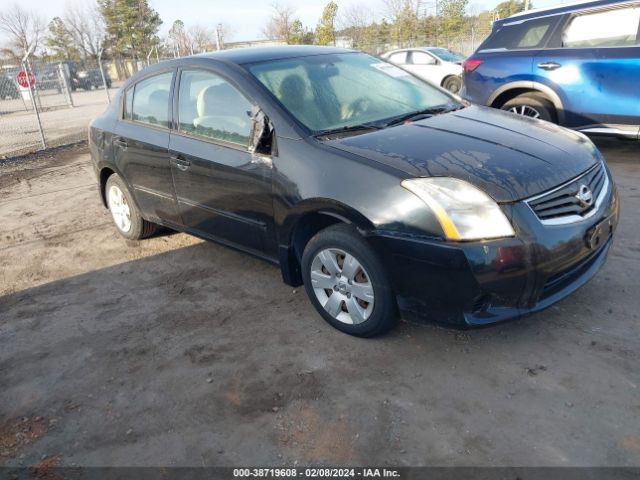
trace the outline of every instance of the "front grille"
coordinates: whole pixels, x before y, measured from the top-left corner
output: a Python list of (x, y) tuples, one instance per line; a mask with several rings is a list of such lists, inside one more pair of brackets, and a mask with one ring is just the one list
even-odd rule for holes
[[(608, 183), (607, 175), (604, 166), (601, 162), (588, 172), (555, 190), (526, 201), (538, 217), (544, 223), (563, 223), (563, 220), (580, 220), (596, 210), (599, 205), (600, 195)], [(591, 192), (591, 201), (586, 201), (578, 197), (581, 190), (586, 194)]]

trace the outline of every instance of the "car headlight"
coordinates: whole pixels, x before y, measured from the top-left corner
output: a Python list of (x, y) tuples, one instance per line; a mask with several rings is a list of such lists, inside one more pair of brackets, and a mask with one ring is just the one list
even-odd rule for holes
[(448, 240), (479, 240), (514, 236), (514, 231), (510, 223), (496, 202), (481, 190), (465, 181), (447, 177), (434, 177), (430, 178), (418, 178), (401, 181), (402, 186), (413, 193), (429, 206), (437, 218)]

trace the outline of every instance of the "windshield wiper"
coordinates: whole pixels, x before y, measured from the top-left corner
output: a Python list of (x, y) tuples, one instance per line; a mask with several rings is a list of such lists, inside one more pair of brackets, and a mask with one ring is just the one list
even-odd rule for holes
[(380, 126), (369, 123), (362, 123), (364, 124), (351, 125), (335, 128), (330, 129), (322, 130), (316, 133), (315, 136), (325, 136), (334, 134), (347, 133), (356, 131), (373, 130), (377, 130), (381, 128)]
[(446, 113), (464, 108), (464, 105), (460, 104), (448, 104), (410, 112), (393, 118), (383, 124), (384, 128), (401, 124), (406, 122), (418, 120), (431, 117), (432, 116), (438, 114)]

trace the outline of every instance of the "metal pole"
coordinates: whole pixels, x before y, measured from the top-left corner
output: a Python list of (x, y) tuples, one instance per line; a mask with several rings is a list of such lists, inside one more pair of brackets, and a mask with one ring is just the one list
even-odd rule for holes
[(529, 0), (525, 0), (524, 10), (527, 11), (529, 10), (530, 2)]
[(29, 51), (25, 56), (22, 63), (23, 69), (27, 74), (27, 80), (29, 83), (29, 92), (32, 103), (33, 108), (36, 116), (41, 141), (42, 149), (46, 149), (46, 143), (45, 139), (42, 125), (37, 106), (33, 90), (35, 89), (30, 85), (29, 78), (29, 74), (30, 70), (28, 68), (28, 57), (31, 52)]
[(217, 24), (216, 29), (216, 42), (217, 50), (219, 51), (221, 48), (220, 36), (220, 32), (221, 24)]
[(103, 50), (102, 46), (99, 50), (97, 59), (104, 87), (108, 102), (110, 104), (111, 99), (110, 98), (109, 88), (107, 84), (101, 60), (101, 58), (103, 51)]
[(67, 102), (70, 107), (74, 107), (73, 99), (71, 94), (70, 81), (70, 72), (68, 64), (64, 64), (60, 62), (58, 65), (58, 74), (59, 80), (62, 84), (61, 89), (65, 89), (64, 90), (65, 97)]

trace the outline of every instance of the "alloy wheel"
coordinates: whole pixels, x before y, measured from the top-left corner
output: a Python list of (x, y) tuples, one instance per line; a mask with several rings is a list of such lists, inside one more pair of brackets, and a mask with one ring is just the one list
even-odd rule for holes
[(532, 118), (540, 118), (540, 112), (533, 107), (528, 105), (514, 105), (507, 110), (510, 112), (515, 113), (515, 114)]
[(358, 324), (366, 321), (372, 313), (374, 304), (374, 292), (369, 275), (355, 256), (337, 248), (328, 248), (320, 251), (313, 259), (310, 276), (312, 287), (318, 301), (329, 314), (338, 321), (348, 324)]
[(122, 191), (117, 185), (113, 185), (109, 188), (108, 197), (108, 205), (114, 221), (116, 225), (123, 233), (127, 233), (131, 228), (132, 224), (131, 219), (131, 212), (127, 200)]

